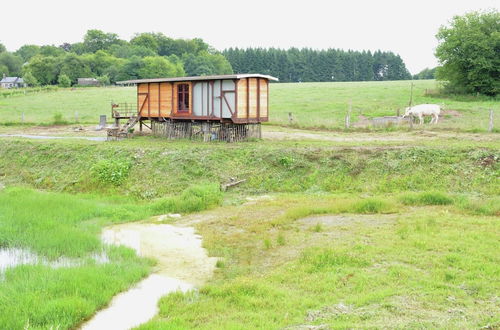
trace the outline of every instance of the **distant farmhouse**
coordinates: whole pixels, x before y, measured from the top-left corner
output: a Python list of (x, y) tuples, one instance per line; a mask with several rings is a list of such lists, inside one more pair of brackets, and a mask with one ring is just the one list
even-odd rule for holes
[(77, 80), (77, 84), (80, 86), (99, 86), (100, 84), (98, 80), (94, 78), (78, 78)]
[(0, 80), (0, 87), (3, 88), (9, 89), (12, 88), (18, 88), (27, 87), (27, 84), (24, 83), (23, 78), (17, 77), (6, 77), (4, 73), (2, 80)]

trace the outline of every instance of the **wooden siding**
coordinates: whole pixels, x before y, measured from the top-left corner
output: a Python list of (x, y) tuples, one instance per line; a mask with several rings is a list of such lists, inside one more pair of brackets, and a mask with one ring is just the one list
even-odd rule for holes
[(247, 79), (242, 79), (238, 81), (237, 91), (238, 95), (237, 100), (237, 118), (247, 118)]
[(139, 84), (137, 88), (138, 94), (138, 99), (137, 97), (138, 103), (138, 110), (141, 116), (146, 117), (148, 116), (148, 85), (149, 84), (145, 83), (143, 84)]
[(170, 83), (161, 83), (160, 86), (160, 116), (163, 117), (169, 117), (172, 110), (172, 84)]
[(148, 115), (149, 113), (149, 117), (157, 117), (160, 115), (159, 110), (159, 103), (160, 105), (159, 99), (160, 101), (159, 94), (159, 83), (150, 83), (149, 86), (149, 103), (148, 101), (149, 110)]
[[(141, 117), (150, 118), (156, 118), (161, 117), (165, 118), (194, 119), (212, 119), (216, 120), (220, 118), (222, 109), (224, 119), (231, 119), (236, 123), (267, 121), (269, 112), (268, 106), (269, 102), (269, 85), (267, 79), (253, 77), (236, 80), (236, 92), (231, 92), (233, 81), (225, 81), (223, 95), (221, 95), (221, 80), (196, 83), (200, 88), (196, 97), (200, 98), (195, 104), (194, 99), (195, 95), (194, 91), (195, 83), (190, 81), (182, 82), (155, 82), (141, 83), (137, 85), (137, 106)], [(178, 112), (178, 91), (176, 87), (180, 84), (189, 84), (189, 112)], [(199, 106), (198, 112), (194, 112), (194, 105)]]
[(260, 95), (260, 104), (259, 102), (260, 110), (260, 118), (267, 118), (268, 116), (268, 100), (269, 96), (268, 85), (267, 80), (263, 79), (259, 79)]

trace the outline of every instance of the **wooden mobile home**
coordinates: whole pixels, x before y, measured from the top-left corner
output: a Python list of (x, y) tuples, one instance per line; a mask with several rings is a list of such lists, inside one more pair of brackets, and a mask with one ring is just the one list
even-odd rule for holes
[[(251, 123), (264, 122), (268, 120), (269, 81), (278, 79), (273, 77), (259, 74), (238, 74), (232, 75), (168, 78), (131, 80), (118, 82), (118, 84), (135, 84), (137, 88), (137, 114), (144, 119), (156, 118), (160, 120), (166, 119), (187, 120), (203, 120), (239, 123)], [(119, 115), (118, 107), (116, 113)]]
[(235, 129), (238, 125), (257, 124), (268, 121), (269, 115), (269, 80), (279, 80), (270, 76), (258, 74), (235, 74), (230, 75), (166, 78), (131, 80), (118, 82), (118, 84), (135, 84), (137, 88), (137, 107), (129, 107), (119, 104), (113, 104), (112, 116), (118, 121), (125, 118), (132, 122), (139, 122), (141, 126), (143, 121), (150, 121), (151, 125), (157, 127), (159, 123), (175, 124), (190, 123), (190, 127), (199, 123), (222, 124), (231, 125)]

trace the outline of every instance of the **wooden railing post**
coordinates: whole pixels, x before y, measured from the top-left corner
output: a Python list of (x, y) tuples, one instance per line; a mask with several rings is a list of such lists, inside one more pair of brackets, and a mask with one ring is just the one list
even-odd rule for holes
[(489, 112), (489, 121), (488, 132), (492, 132), (494, 127), (493, 126), (493, 109), (490, 109)]

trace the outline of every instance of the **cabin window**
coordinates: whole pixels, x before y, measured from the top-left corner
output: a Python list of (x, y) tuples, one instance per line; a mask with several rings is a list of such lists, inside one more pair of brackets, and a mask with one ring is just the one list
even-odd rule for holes
[(178, 111), (189, 111), (189, 84), (180, 84), (179, 83), (177, 93), (178, 91)]

